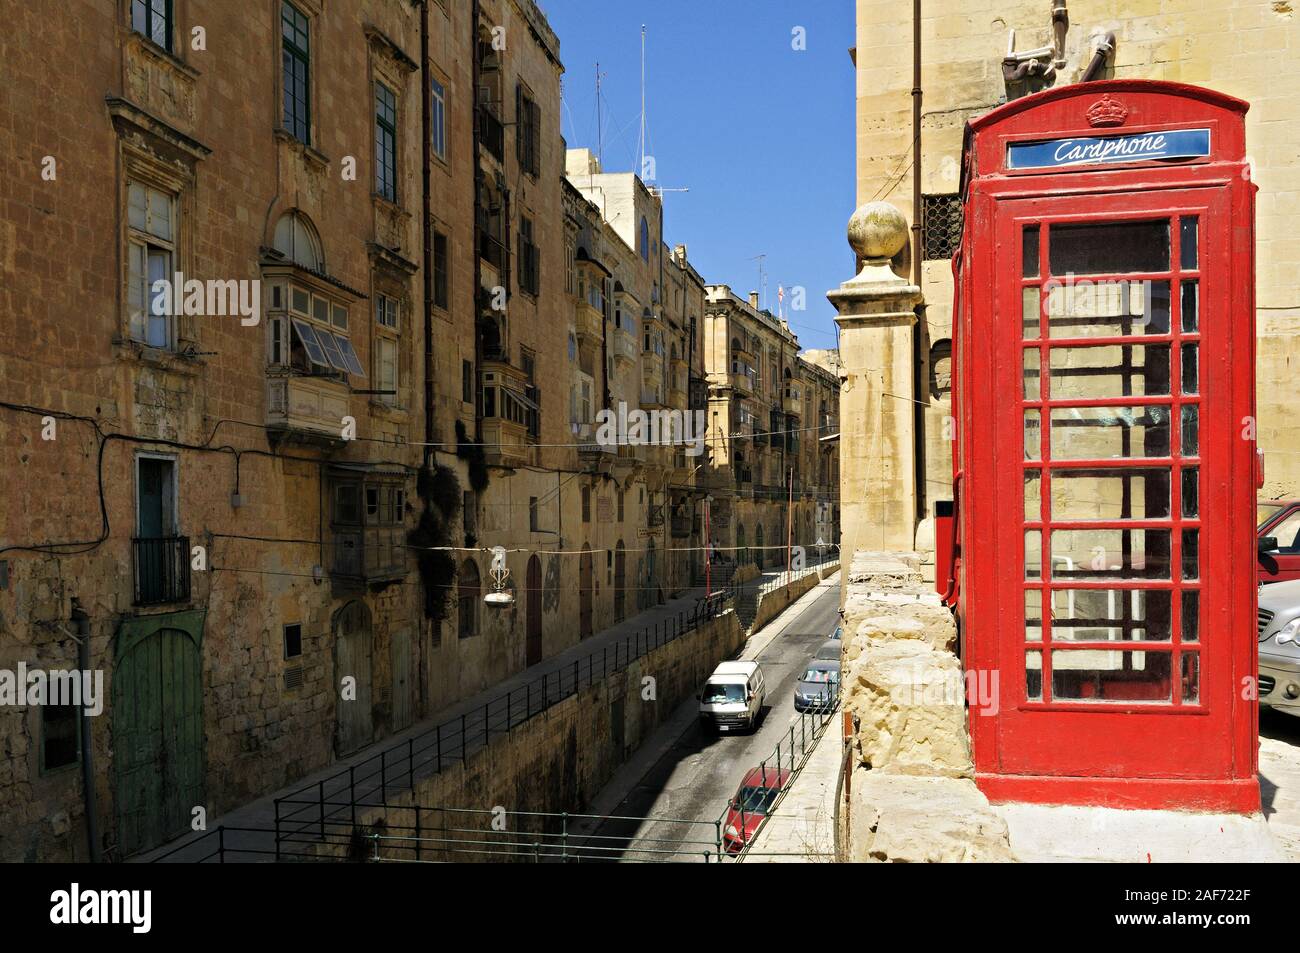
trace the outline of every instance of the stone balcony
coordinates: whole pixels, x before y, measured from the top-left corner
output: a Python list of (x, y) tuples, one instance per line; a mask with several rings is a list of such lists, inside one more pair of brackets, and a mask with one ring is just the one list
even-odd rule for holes
[(267, 404), (266, 425), (273, 440), (327, 446), (342, 445), (343, 418), (349, 414), (350, 396), (347, 382), (337, 377), (286, 375), (270, 377), (267, 382)]

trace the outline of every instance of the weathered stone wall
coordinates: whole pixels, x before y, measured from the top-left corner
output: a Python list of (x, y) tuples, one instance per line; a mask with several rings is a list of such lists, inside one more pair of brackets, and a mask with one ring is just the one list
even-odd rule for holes
[(817, 572), (809, 572), (808, 574), (784, 586), (771, 590), (760, 595), (755, 618), (750, 630), (751, 634), (758, 631), (774, 619), (797, 600), (816, 586), (821, 580), (822, 576)]
[(855, 554), (849, 572), (844, 610), (842, 705), (853, 717), (851, 800), (847, 810), (848, 857), (857, 861), (1012, 861), (1005, 825), (974, 785), (962, 667), (954, 652), (958, 632), (951, 613), (922, 580), (919, 554), (865, 552)]
[[(1117, 42), (1100, 78), (1166, 80), (1208, 87), (1249, 101), (1245, 132), (1254, 182), (1260, 187), (1256, 212), (1258, 442), (1267, 459), (1264, 497), (1300, 492), (1300, 420), (1291, 410), (1300, 306), (1294, 283), (1300, 255), (1293, 224), (1300, 205), (1300, 165), (1294, 160), (1300, 137), (1300, 111), (1294, 91), (1300, 72), (1300, 4), (1292, 0), (1237, 0), (1230, 4), (1208, 4), (1200, 0), (1070, 0), (1065, 66), (1057, 74), (1055, 86), (1077, 82), (1091, 60), (1099, 38), (1113, 30)], [(920, 164), (923, 194), (940, 195), (958, 192), (964, 122), (993, 109), (1007, 92), (1000, 65), (1012, 29), (1020, 51), (1052, 45), (1050, 5), (1040, 0), (947, 0), (926, 5), (921, 22), (923, 53), (921, 84), (924, 94)], [(857, 195), (862, 203), (889, 189), (911, 158), (912, 6), (877, 0), (857, 0)], [(920, 486), (933, 516), (933, 500), (951, 499), (951, 385), (952, 270), (948, 259), (923, 261), (921, 286), (925, 296), (925, 320), (919, 324), (922, 390), (914, 396), (924, 402), (925, 483)], [(897, 457), (855, 458), (861, 481), (890, 480)], [(905, 183), (887, 198), (913, 220), (910, 190)], [(891, 356), (878, 346), (867, 366), (882, 364)], [(928, 528), (915, 547), (933, 546)]]

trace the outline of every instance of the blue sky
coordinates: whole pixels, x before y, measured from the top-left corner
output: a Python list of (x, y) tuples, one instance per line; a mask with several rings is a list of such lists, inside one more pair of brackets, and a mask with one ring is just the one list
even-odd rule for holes
[[(766, 253), (769, 309), (776, 311), (778, 284), (787, 288), (786, 315), (804, 348), (835, 346), (833, 312), (824, 293), (853, 275), (852, 255), (843, 235), (854, 206), (854, 74), (848, 50), (854, 43), (853, 4), (843, 0), (543, 0), (540, 4), (561, 41), (565, 98), (562, 131), (570, 147), (596, 147), (595, 73), (601, 63), (605, 170), (626, 172), (636, 167), (640, 121), (640, 29), (647, 26), (647, 153), (655, 158), (659, 186), (691, 191), (665, 194), (667, 243), (687, 243), (692, 262), (709, 283), (728, 283), (741, 298), (759, 287), (757, 254)], [(790, 313), (792, 285), (806, 288), (806, 311)], [(792, 50), (794, 27), (806, 30), (806, 51)]]

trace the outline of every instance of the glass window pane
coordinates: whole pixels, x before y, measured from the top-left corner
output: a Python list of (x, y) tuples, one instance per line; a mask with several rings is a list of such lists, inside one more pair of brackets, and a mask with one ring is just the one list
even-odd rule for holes
[(1170, 409), (1164, 405), (1135, 407), (1060, 408), (1051, 411), (1051, 456), (1053, 461), (1101, 459), (1124, 459), (1146, 457), (1168, 457), (1171, 451), (1169, 421)]
[(1050, 283), (1047, 297), (1047, 311), (1050, 321), (1050, 338), (1081, 337), (1108, 337), (1169, 334), (1170, 324), (1170, 285), (1169, 281), (1091, 281), (1085, 279)]
[(1041, 315), (1042, 311), (1041, 292), (1039, 286), (1030, 286), (1022, 289), (1022, 319), (1023, 337), (1027, 340), (1035, 340), (1041, 337)]
[(1029, 700), (1042, 701), (1042, 651), (1027, 651), (1025, 655), (1026, 675), (1026, 698)]
[(320, 366), (328, 366), (324, 350), (318, 339), (314, 329), (304, 321), (294, 319), (293, 326), (295, 333), (302, 344), (310, 362)]
[(1183, 642), (1199, 642), (1199, 590), (1184, 589), (1181, 595), (1182, 608), (1181, 637)]
[(1025, 616), (1026, 640), (1037, 642), (1042, 640), (1042, 591), (1038, 589), (1025, 589)]
[(1187, 580), (1196, 580), (1200, 579), (1199, 564), (1199, 530), (1193, 529), (1184, 529), (1182, 533), (1182, 579)]
[(1063, 641), (1146, 641), (1167, 642), (1171, 640), (1171, 592), (1167, 590), (1121, 589), (1067, 589), (1051, 591), (1052, 639)]
[(1052, 578), (1057, 580), (1170, 579), (1170, 557), (1171, 531), (1166, 529), (1067, 529), (1051, 531)]
[(147, 226), (147, 203), (145, 186), (135, 183), (130, 183), (128, 190), (129, 226), (144, 231)]
[(1170, 394), (1170, 344), (1124, 344), (1083, 347), (1056, 347), (1051, 350), (1049, 372), (1050, 397), (1055, 400), (1107, 398), (1126, 396), (1164, 396)]
[(1196, 270), (1198, 266), (1198, 243), (1199, 233), (1197, 216), (1183, 217), (1180, 221), (1180, 267), (1184, 270)]
[(1195, 519), (1199, 517), (1199, 471), (1197, 467), (1186, 467), (1182, 469), (1181, 485), (1182, 489), (1181, 506), (1181, 514), (1184, 519)]
[(1054, 700), (1107, 703), (1142, 702), (1169, 702), (1171, 698), (1171, 654), (1166, 652), (1091, 650), (1052, 651), (1052, 691)]
[(1115, 274), (1168, 271), (1170, 264), (1170, 226), (1167, 220), (1144, 222), (1061, 224), (1051, 226), (1049, 237), (1051, 274), (1063, 277), (1070, 274)]
[(1035, 348), (1025, 349), (1023, 357), (1024, 362), (1023, 381), (1024, 399), (1030, 401), (1040, 399), (1041, 353)]
[(334, 338), (337, 343), (340, 353), (343, 357), (349, 372), (360, 377), (365, 377), (364, 369), (350, 341), (342, 336), (336, 334)]
[(1051, 498), (1050, 519), (1055, 521), (1151, 519), (1168, 519), (1171, 511), (1171, 472), (1169, 468), (1139, 468), (1135, 469), (1077, 469), (1053, 470), (1051, 477)]
[(1024, 499), (1024, 514), (1026, 522), (1036, 522), (1041, 521), (1041, 470), (1027, 470), (1024, 475), (1023, 491)]
[(1182, 701), (1186, 704), (1199, 704), (1199, 653), (1193, 652), (1184, 652), (1182, 656)]
[(1199, 456), (1199, 408), (1195, 405), (1184, 405), (1181, 409), (1181, 453), (1183, 457), (1194, 457)]
[(150, 233), (165, 241), (169, 241), (173, 238), (172, 229), (172, 198), (165, 193), (154, 189), (147, 189), (148, 203), (148, 229)]
[(1025, 579), (1042, 579), (1041, 566), (1042, 544), (1042, 532), (1038, 530), (1029, 530), (1024, 533), (1025, 545)]
[(1181, 286), (1181, 326), (1183, 333), (1199, 333), (1199, 283), (1195, 281), (1182, 281)]
[(1041, 411), (1034, 409), (1024, 411), (1025, 460), (1037, 460), (1041, 458)]
[(1024, 277), (1038, 277), (1039, 273), (1040, 245), (1040, 229), (1037, 225), (1024, 227), (1022, 234), (1022, 273)]
[(1199, 369), (1198, 365), (1199, 351), (1199, 345), (1195, 343), (1188, 343), (1181, 346), (1181, 363), (1182, 393), (1188, 395), (1194, 395), (1199, 393)]

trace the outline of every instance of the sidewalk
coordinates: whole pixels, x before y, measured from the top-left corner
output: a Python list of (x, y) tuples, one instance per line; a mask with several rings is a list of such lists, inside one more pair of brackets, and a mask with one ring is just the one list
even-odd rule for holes
[[(705, 593), (703, 587), (685, 590), (680, 596), (601, 631), (558, 654), (487, 689), (444, 708), (402, 732), (391, 735), (259, 799), (209, 820), (208, 831), (225, 826), (224, 844), (227, 851), (248, 851), (238, 856), (239, 860), (274, 860), (275, 800), (317, 785), (379, 756), (382, 751), (404, 748), (411, 739), (453, 722), (459, 728), (462, 718), (471, 719), (471, 728), (481, 728), (484, 706), (547, 675), (559, 678), (572, 675), (575, 663), (633, 635), (664, 624), (684, 613), (688, 616)], [(172, 842), (128, 859), (132, 862), (148, 862), (175, 850), (166, 858), (170, 862), (195, 862), (216, 850), (212, 839), (176, 850), (189, 834)], [(774, 570), (736, 588), (754, 588), (781, 575)], [(405, 785), (389, 781), (389, 792), (404, 789)], [(467, 755), (484, 746), (480, 743), (467, 746)], [(462, 757), (459, 747), (452, 752), (455, 758)], [(417, 779), (425, 772), (416, 771)]]
[(833, 863), (835, 850), (833, 828), (836, 790), (842, 756), (842, 720), (837, 712), (772, 814), (767, 819), (744, 858), (744, 863)]

